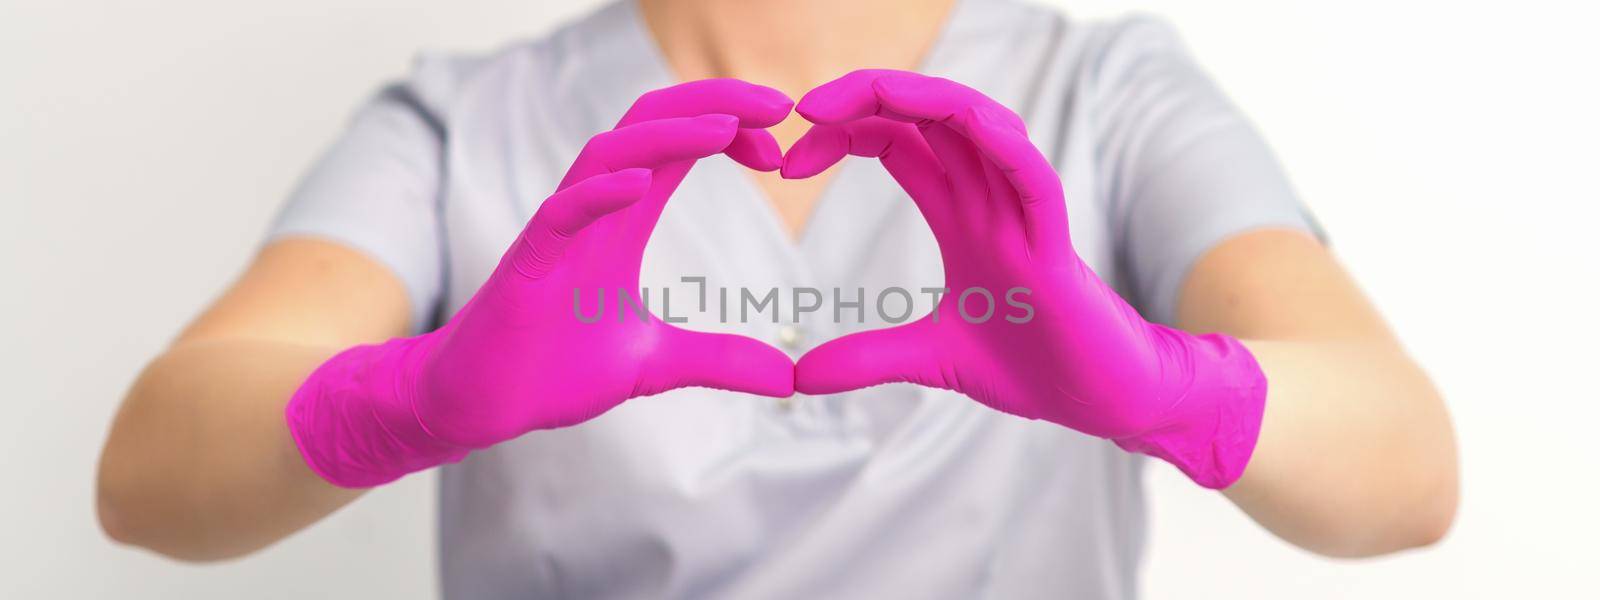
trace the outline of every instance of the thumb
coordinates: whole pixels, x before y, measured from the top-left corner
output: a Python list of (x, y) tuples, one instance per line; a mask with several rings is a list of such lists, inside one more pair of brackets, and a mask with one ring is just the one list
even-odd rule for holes
[(906, 382), (946, 389), (954, 389), (941, 373), (936, 358), (937, 346), (923, 320), (891, 328), (861, 332), (830, 341), (806, 353), (797, 363), (795, 369), (795, 388), (797, 392), (810, 395), (838, 393), (887, 383)]
[(776, 348), (754, 339), (737, 335), (693, 331), (664, 325), (665, 339), (651, 358), (647, 359), (636, 396), (645, 396), (685, 387), (701, 387), (781, 398), (793, 395), (794, 365), (789, 356)]

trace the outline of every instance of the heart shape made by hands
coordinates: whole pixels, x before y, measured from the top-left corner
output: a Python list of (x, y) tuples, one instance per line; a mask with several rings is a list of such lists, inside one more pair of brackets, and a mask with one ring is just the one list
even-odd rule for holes
[[(835, 393), (883, 383), (908, 382), (959, 392), (1000, 411), (1059, 424), (1173, 462), (1201, 484), (1219, 488), (1236, 479), (1256, 442), (1266, 383), (1249, 352), (1227, 335), (1196, 336), (1147, 322), (1082, 262), (1072, 248), (1061, 181), (1050, 162), (1031, 144), (1021, 117), (978, 91), (949, 80), (900, 71), (866, 70), (851, 73), (808, 92), (798, 105), (776, 90), (731, 79), (695, 81), (647, 93), (629, 109), (616, 128), (592, 137), (476, 294), (444, 326), (427, 334), (349, 350), (325, 363), (299, 390), (288, 406), (289, 426), (309, 465), (331, 482), (355, 486), (379, 483), (536, 430), (570, 426), (593, 418), (629, 399), (694, 386), (774, 396)], [(668, 199), (698, 159), (721, 153), (751, 168), (804, 179), (851, 155), (877, 158), (914, 201), (939, 244), (948, 290), (980, 289), (1032, 297), (1027, 319), (965, 320), (971, 294), (945, 294), (929, 315), (914, 322), (828, 340), (793, 363), (785, 353), (752, 338), (679, 329), (640, 308), (641, 318), (583, 322), (571, 317), (580, 289), (638, 290), (644, 248)], [(784, 120), (793, 108), (814, 125), (784, 154), (767, 128)]]
[[(810, 394), (839, 392), (889, 382), (906, 382), (956, 391), (1004, 413), (1046, 420), (1170, 462), (1205, 487), (1224, 488), (1240, 477), (1257, 441), (1266, 395), (1266, 380), (1253, 356), (1238, 340), (1222, 334), (1195, 335), (1147, 321), (1084, 263), (1073, 249), (1061, 178), (1049, 160), (1030, 142), (1022, 117), (979, 92), (951, 80), (898, 71), (856, 71), (808, 92), (795, 109), (814, 125), (787, 153), (781, 170), (784, 177), (808, 177), (848, 155), (876, 157), (915, 202), (937, 241), (944, 265), (946, 293), (928, 316), (907, 324), (849, 335), (815, 347), (795, 364), (795, 390)], [(969, 299), (984, 305), (975, 312), (982, 315), (1002, 292), (1030, 296), (1026, 318), (970, 319)]]

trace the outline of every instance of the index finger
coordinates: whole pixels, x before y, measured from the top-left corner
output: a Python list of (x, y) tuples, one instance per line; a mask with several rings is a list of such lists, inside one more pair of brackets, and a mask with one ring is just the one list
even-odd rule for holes
[[(1004, 106), (974, 89), (947, 79), (927, 76), (913, 72), (883, 69), (865, 69), (852, 72), (815, 88), (806, 94), (795, 107), (796, 112), (816, 124), (835, 124), (875, 115), (912, 123), (944, 122), (960, 129), (964, 123), (963, 114), (968, 107), (981, 106), (1007, 116), (1005, 121), (1019, 131), (1026, 131), (1022, 119)], [(882, 92), (887, 82), (899, 90), (914, 86), (915, 94), (902, 94), (895, 103), (886, 102)]]
[(617, 124), (621, 127), (647, 120), (700, 116), (706, 114), (726, 114), (738, 117), (740, 128), (764, 128), (772, 126), (785, 119), (793, 106), (793, 101), (776, 89), (729, 78), (692, 81), (649, 92), (639, 97)]

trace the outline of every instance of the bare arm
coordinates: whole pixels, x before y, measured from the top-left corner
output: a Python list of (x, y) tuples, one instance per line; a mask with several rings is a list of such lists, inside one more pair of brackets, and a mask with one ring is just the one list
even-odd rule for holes
[(379, 263), (353, 250), (331, 243), (307, 239), (289, 239), (269, 245), (231, 289), (191, 325), (167, 351), (150, 363), (126, 397), (103, 450), (98, 481), (98, 508), (102, 527), (114, 539), (186, 560), (212, 560), (240, 555), (264, 547), (312, 523), (360, 495), (359, 491), (332, 487), (307, 468), (287, 431), (282, 411), (293, 392), (311, 371), (342, 348), (404, 335), (409, 312), (405, 292), (398, 279)]
[(1434, 543), (1448, 531), (1457, 503), (1456, 456), (1451, 424), (1440, 396), (1420, 368), (1408, 358), (1373, 307), (1325, 248), (1304, 233), (1266, 230), (1230, 239), (1201, 259), (1186, 282), (1180, 297), (1179, 326), (1191, 331), (1228, 333), (1246, 342), (1268, 377), (1269, 390), (1261, 436), (1245, 474), (1224, 493), (1251, 517), (1277, 535), (1306, 549), (1333, 556), (1368, 556)]

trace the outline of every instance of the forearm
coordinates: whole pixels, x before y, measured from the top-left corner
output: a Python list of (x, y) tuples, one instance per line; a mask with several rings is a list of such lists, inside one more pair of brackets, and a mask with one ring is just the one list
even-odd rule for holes
[(1246, 341), (1269, 381), (1266, 410), (1258, 442), (1243, 477), (1224, 493), (1251, 517), (1283, 539), (1316, 552), (1336, 556), (1366, 556), (1429, 544), (1443, 536), (1453, 518), (1457, 493), (1455, 449), (1451, 426), (1441, 399), (1424, 374), (1391, 341)]
[(113, 538), (187, 560), (209, 560), (235, 556), (259, 549), (315, 521), (358, 496), (360, 491), (338, 488), (322, 480), (306, 466), (286, 428), (283, 409), (301, 381), (337, 349), (274, 342), (212, 340), (181, 343), (153, 362), (137, 381), (116, 418), (103, 453), (99, 473), (99, 509), (102, 525)]

